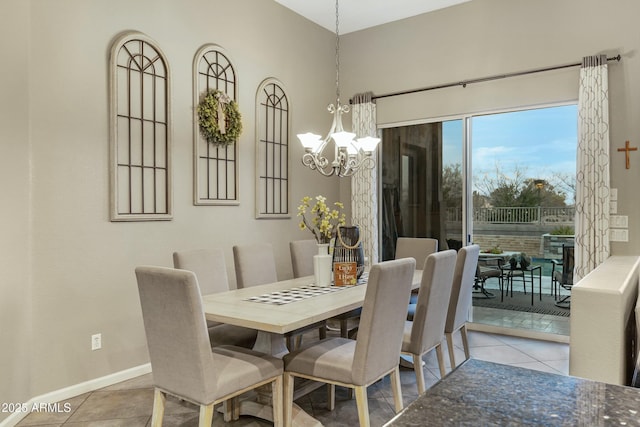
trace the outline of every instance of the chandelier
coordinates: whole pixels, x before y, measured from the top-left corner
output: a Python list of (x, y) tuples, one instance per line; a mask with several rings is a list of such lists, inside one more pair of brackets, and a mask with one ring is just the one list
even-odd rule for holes
[[(305, 150), (302, 159), (302, 163), (311, 169), (316, 170), (324, 176), (348, 177), (353, 175), (361, 168), (371, 169), (376, 165), (372, 155), (381, 139), (368, 136), (363, 138), (354, 139), (356, 134), (344, 130), (342, 123), (342, 115), (350, 112), (350, 105), (341, 105), (340, 100), (339, 77), (339, 15), (338, 0), (336, 0), (335, 10), (336, 22), (335, 62), (336, 66), (336, 103), (327, 107), (329, 113), (333, 114), (333, 121), (327, 136), (323, 139), (318, 135), (311, 132), (297, 135)], [(330, 142), (333, 138), (334, 158), (331, 162), (326, 156), (325, 151), (330, 151)]]

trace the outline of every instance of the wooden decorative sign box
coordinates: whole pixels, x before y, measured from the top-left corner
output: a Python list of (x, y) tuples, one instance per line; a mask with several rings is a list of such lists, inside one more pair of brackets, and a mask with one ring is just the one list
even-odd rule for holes
[(357, 262), (336, 262), (333, 264), (334, 278), (334, 286), (352, 286), (357, 284)]

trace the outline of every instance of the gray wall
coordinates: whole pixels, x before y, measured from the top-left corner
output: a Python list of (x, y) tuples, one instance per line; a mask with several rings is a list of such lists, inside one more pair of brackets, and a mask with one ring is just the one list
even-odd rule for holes
[[(288, 241), (312, 236), (297, 229), (296, 206), (303, 195), (325, 194), (332, 201), (339, 197), (338, 183), (303, 168), (299, 160), (302, 151), (295, 137), (291, 140), (292, 218), (288, 220), (254, 220), (255, 93), (260, 82), (267, 77), (278, 77), (288, 92), (292, 108), (292, 135), (314, 129), (325, 133), (331, 120), (325, 109), (334, 95), (333, 40), (331, 33), (269, 0), (188, 0), (91, 0), (3, 0), (0, 4), (0, 174), (3, 198), (0, 226), (0, 342), (0, 402), (27, 402), (30, 398), (147, 363), (148, 358), (133, 267), (143, 264), (171, 266), (172, 251), (220, 246), (225, 252), (232, 287), (235, 287), (231, 246), (249, 242), (272, 242), (276, 251), (279, 277), (291, 277)], [(172, 71), (174, 221), (165, 222), (111, 223), (108, 214), (108, 53), (113, 38), (124, 30), (136, 30), (154, 38), (167, 57)], [(192, 61), (196, 51), (206, 42), (222, 45), (235, 63), (239, 84), (239, 103), (245, 129), (239, 141), (240, 177), (240, 206), (195, 207), (192, 198)], [(90, 351), (90, 335), (102, 332), (103, 350)]]
[[(635, 214), (640, 208), (640, 199), (636, 195), (640, 172), (640, 152), (631, 153), (631, 169), (625, 170), (624, 155), (616, 151), (627, 139), (635, 146), (640, 146), (640, 60), (638, 53), (640, 30), (636, 20), (640, 14), (640, 2), (633, 0), (614, 0), (605, 2), (598, 0), (475, 0), (453, 7), (346, 35), (341, 42), (343, 92), (349, 94), (366, 91), (381, 94), (549, 66), (579, 62), (583, 56), (605, 53), (611, 56), (622, 54), (622, 62), (609, 64), (611, 163), (611, 185), (619, 190), (618, 213), (629, 216), (629, 243), (612, 243), (612, 253), (620, 255), (640, 253), (640, 218)], [(378, 100), (378, 124), (384, 126), (396, 123), (565, 102), (577, 102), (579, 67), (570, 69), (438, 90)]]
[[(2, 274), (0, 281), (0, 342), (3, 349), (0, 353), (0, 402), (22, 402), (30, 396), (30, 383), (32, 304), (30, 283), (32, 259), (30, 255), (32, 211), (30, 204), (31, 196), (29, 188), (31, 179), (28, 104), (29, 29), (28, 25), (29, 9), (28, 1), (0, 2), (0, 52), (2, 56), (2, 65), (0, 69), (0, 182), (2, 198), (0, 204), (0, 270)], [(0, 413), (0, 420), (8, 415)]]

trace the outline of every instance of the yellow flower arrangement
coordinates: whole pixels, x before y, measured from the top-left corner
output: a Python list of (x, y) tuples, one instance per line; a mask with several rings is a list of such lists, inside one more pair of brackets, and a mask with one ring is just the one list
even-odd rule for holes
[[(326, 197), (319, 195), (315, 197), (315, 204), (311, 207), (312, 198), (308, 196), (302, 197), (301, 204), (298, 208), (298, 216), (302, 217), (299, 226), (301, 230), (307, 229), (311, 231), (318, 243), (329, 243), (331, 239), (335, 236), (338, 226), (342, 226), (346, 224), (346, 215), (340, 210), (344, 209), (344, 205), (340, 202), (335, 202), (333, 210), (326, 204)], [(310, 222), (306, 215), (308, 212), (312, 216)]]

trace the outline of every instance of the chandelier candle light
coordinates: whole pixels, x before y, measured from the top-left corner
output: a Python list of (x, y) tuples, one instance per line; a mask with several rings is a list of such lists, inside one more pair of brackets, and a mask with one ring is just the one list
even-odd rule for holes
[[(342, 115), (350, 112), (350, 105), (341, 105), (340, 100), (339, 77), (339, 13), (338, 0), (336, 0), (336, 50), (335, 54), (336, 68), (336, 104), (330, 104), (327, 108), (333, 116), (333, 121), (328, 134), (323, 140), (320, 135), (309, 132), (297, 135), (305, 150), (302, 159), (302, 163), (311, 169), (316, 170), (325, 176), (331, 176), (346, 177), (354, 175), (360, 167), (372, 169), (375, 165), (372, 155), (381, 139), (369, 136), (362, 138), (354, 139), (356, 134), (344, 130), (342, 123)], [(334, 160), (330, 162), (324, 152), (333, 138), (334, 148)]]

